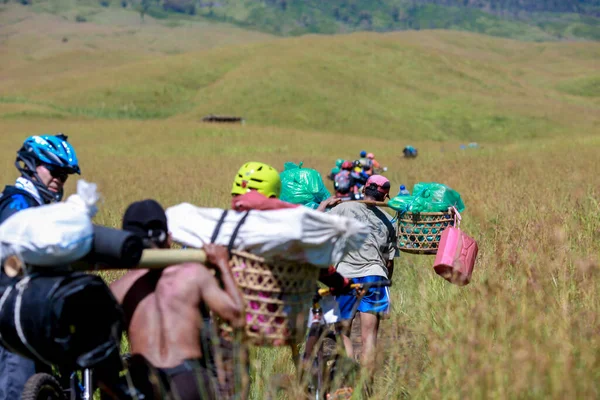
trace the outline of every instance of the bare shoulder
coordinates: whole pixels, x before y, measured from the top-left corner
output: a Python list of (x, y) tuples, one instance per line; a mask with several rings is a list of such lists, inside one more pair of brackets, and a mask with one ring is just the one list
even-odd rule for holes
[(128, 272), (120, 278), (110, 283), (109, 287), (115, 297), (119, 303), (121, 303), (126, 294), (135, 283), (139, 279), (148, 273), (148, 270), (134, 270)]
[(183, 264), (174, 265), (166, 268), (163, 273), (163, 277), (169, 279), (174, 278), (178, 280), (185, 280), (193, 282), (204, 281), (209, 278), (214, 276), (213, 275), (210, 269), (204, 265), (199, 263), (181, 263)]
[(174, 296), (192, 302), (196, 301), (201, 291), (215, 281), (215, 279), (210, 270), (204, 265), (197, 263), (185, 263), (171, 266), (165, 269), (157, 285), (157, 291), (162, 295)]

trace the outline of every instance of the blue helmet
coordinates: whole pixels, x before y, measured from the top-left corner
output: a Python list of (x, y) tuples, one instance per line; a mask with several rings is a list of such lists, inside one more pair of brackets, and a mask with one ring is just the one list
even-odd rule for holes
[(68, 137), (62, 133), (55, 135), (48, 135), (32, 136), (26, 139), (21, 148), (17, 153), (16, 166), (23, 176), (31, 181), (35, 185), (45, 202), (59, 201), (62, 197), (63, 193), (55, 193), (49, 190), (41, 181), (35, 169), (40, 165), (45, 165), (49, 170), (58, 169), (68, 174), (81, 173), (76, 154), (74, 148), (67, 141)]
[(360, 157), (364, 157), (363, 158), (367, 156), (367, 152), (364, 150), (360, 152)]

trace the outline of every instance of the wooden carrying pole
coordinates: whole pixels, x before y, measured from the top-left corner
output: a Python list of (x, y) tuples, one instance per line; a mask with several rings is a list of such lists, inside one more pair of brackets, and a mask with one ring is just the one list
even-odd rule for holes
[(375, 201), (369, 200), (352, 200), (354, 201), (365, 204), (373, 206), (385, 207), (389, 207), (388, 203), (386, 202)]
[(137, 267), (133, 269), (161, 269), (169, 266), (188, 262), (205, 263), (206, 261), (206, 255), (204, 251), (199, 249), (147, 249), (143, 251), (142, 257)]
[[(202, 263), (206, 263), (206, 254), (203, 250), (195, 249), (145, 249), (137, 266), (125, 268), (121, 265), (95, 264), (83, 261), (72, 263), (69, 269), (64, 271), (90, 271), (109, 270), (126, 269), (130, 270), (139, 269), (163, 269), (169, 266), (190, 262)], [(5, 262), (3, 267), (6, 274), (10, 277), (14, 277), (23, 273), (24, 266), (18, 258), (14, 256), (8, 258)], [(56, 268), (50, 267), (37, 267), (40, 269), (56, 270)]]

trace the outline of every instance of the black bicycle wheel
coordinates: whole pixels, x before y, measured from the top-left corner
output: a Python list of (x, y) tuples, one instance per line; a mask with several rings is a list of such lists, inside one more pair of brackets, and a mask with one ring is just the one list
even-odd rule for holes
[(316, 355), (313, 361), (311, 373), (310, 398), (316, 400), (325, 400), (331, 384), (331, 368), (335, 362), (337, 355), (336, 340), (332, 332), (324, 332)]
[(58, 381), (51, 375), (44, 373), (38, 373), (29, 378), (25, 385), (23, 392), (21, 396), (21, 400), (67, 400), (63, 390)]

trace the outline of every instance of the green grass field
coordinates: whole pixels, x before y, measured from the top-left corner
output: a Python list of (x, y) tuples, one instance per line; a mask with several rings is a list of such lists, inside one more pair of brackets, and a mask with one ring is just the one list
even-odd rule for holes
[[(300, 161), (326, 174), (337, 157), (355, 157), (362, 148), (374, 152), (387, 167), (393, 190), (422, 181), (443, 182), (460, 192), (466, 205), (462, 228), (479, 241), (480, 251), (471, 285), (464, 287), (451, 286), (432, 271), (433, 257), (402, 254), (396, 269), (392, 291), (393, 313), (383, 326), (374, 399), (456, 399), (460, 398), (529, 399), (599, 398), (600, 394), (600, 162), (600, 99), (598, 66), (600, 45), (592, 43), (531, 44), (456, 32), (416, 32), (275, 39), (224, 26), (166, 28), (158, 23), (141, 27), (144, 37), (122, 34), (118, 23), (81, 25), (48, 17), (55, 35), (44, 35), (38, 15), (11, 8), (0, 13), (0, 53), (11, 55), (0, 66), (0, 178), (8, 184), (17, 176), (13, 164), (15, 152), (28, 134), (64, 131), (77, 149), (85, 179), (97, 183), (104, 198), (95, 222), (117, 227), (128, 203), (151, 196), (167, 207), (184, 201), (203, 206), (228, 207), (231, 180), (243, 161), (260, 160), (282, 169), (285, 161)], [(254, 352), (252, 399), (265, 399), (273, 375), (294, 371), (287, 350), (263, 349)], [(198, 122), (207, 113), (242, 115), (248, 119), (244, 126), (214, 126)], [(400, 159), (402, 147), (410, 143), (420, 149), (416, 160)], [(179, 35), (186, 29), (195, 29), (198, 41), (182, 40)], [(477, 140), (482, 148), (460, 151), (459, 144)], [(281, 398), (299, 399), (293, 387)], [(62, 44), (63, 29), (74, 39)], [(72, 179), (66, 188), (72, 193), (76, 182)]]

